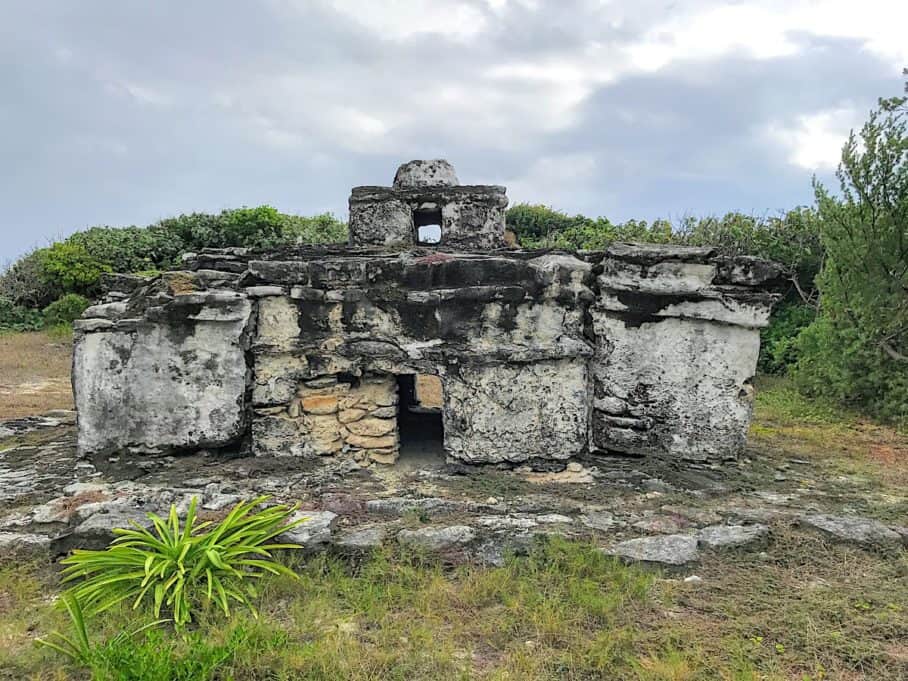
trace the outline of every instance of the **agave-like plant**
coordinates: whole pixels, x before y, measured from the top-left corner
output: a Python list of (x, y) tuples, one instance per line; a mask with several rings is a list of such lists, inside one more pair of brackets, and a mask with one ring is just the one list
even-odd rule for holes
[(255, 510), (270, 498), (265, 496), (237, 504), (221, 522), (197, 522), (197, 498), (192, 498), (185, 520), (182, 525), (173, 504), (166, 520), (149, 512), (154, 532), (134, 522), (131, 529), (115, 529), (116, 538), (106, 550), (76, 550), (64, 560), (64, 582), (82, 580), (67, 591), (90, 614), (97, 614), (129, 598), (134, 609), (151, 602), (155, 618), (160, 616), (162, 609), (169, 610), (175, 627), (180, 628), (192, 620), (192, 611), (204, 598), (214, 603), (229, 617), (231, 600), (250, 608), (257, 618), (257, 613), (250, 599), (254, 594), (254, 580), (268, 573), (299, 577), (293, 571), (273, 560), (272, 550), (299, 548), (297, 544), (271, 543), (275, 537), (304, 522), (306, 518), (290, 521), (298, 506), (275, 505)]
[[(78, 600), (70, 594), (63, 594), (60, 599), (69, 614), (74, 632), (74, 637), (70, 638), (54, 630), (46, 639), (39, 638), (35, 640), (39, 645), (50, 648), (64, 655), (74, 662), (86, 666), (90, 665), (95, 649), (92, 645), (89, 638), (84, 614)], [(170, 620), (163, 619), (148, 623), (130, 632), (121, 632), (112, 638), (112, 643), (122, 642), (143, 631)]]

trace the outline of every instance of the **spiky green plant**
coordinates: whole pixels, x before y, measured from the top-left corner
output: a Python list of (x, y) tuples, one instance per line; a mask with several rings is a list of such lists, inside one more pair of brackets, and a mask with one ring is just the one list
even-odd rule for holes
[(151, 604), (155, 618), (160, 616), (162, 609), (168, 611), (176, 628), (180, 628), (192, 620), (192, 610), (204, 600), (214, 603), (229, 617), (231, 600), (247, 607), (258, 616), (250, 599), (255, 594), (254, 581), (268, 573), (298, 577), (295, 573), (274, 560), (271, 550), (299, 548), (296, 544), (271, 543), (275, 537), (304, 522), (306, 518), (289, 521), (298, 506), (276, 505), (255, 510), (269, 499), (264, 496), (251, 501), (239, 503), (219, 523), (197, 522), (197, 498), (192, 498), (185, 521), (181, 522), (173, 504), (167, 520), (149, 512), (154, 532), (134, 522), (132, 529), (115, 529), (116, 538), (107, 549), (99, 551), (77, 550), (64, 561), (64, 582), (80, 581), (67, 591), (91, 614), (102, 612), (123, 601), (131, 600), (134, 609)]
[[(70, 594), (62, 594), (61, 600), (70, 617), (74, 632), (74, 637), (70, 638), (58, 632), (51, 632), (47, 639), (35, 639), (38, 644), (52, 649), (64, 655), (74, 662), (86, 666), (90, 664), (95, 650), (89, 639), (85, 617), (78, 599)], [(121, 632), (110, 641), (113, 643), (121, 643), (143, 631), (168, 621), (163, 619), (146, 624), (131, 632)]]

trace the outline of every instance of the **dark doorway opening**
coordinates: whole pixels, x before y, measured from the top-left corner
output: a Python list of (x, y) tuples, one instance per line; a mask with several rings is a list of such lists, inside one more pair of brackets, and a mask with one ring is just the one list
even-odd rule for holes
[(398, 425), (400, 441), (400, 457), (397, 464), (406, 467), (418, 468), (444, 463), (445, 457), (443, 442), (444, 434), (442, 412), (442, 388), (440, 379), (436, 376), (418, 374), (407, 374), (397, 376), (398, 394)]
[(417, 243), (420, 245), (436, 245), (441, 242), (442, 232), (441, 230), (442, 220), (441, 208), (420, 208), (413, 211), (413, 219), (414, 225), (417, 231)]

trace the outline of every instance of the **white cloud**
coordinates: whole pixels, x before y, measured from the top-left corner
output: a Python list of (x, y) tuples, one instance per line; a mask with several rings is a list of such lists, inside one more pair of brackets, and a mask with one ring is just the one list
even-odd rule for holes
[(421, 34), (436, 34), (460, 41), (469, 41), (487, 29), (487, 20), (484, 13), (471, 4), (454, 0), (384, 0), (380, 1), (366, 0), (334, 0), (332, 4), (336, 9), (366, 28), (373, 31), (383, 38), (400, 41)]
[(769, 139), (782, 147), (786, 151), (788, 163), (801, 168), (813, 171), (826, 171), (834, 169), (838, 164), (843, 146), (850, 130), (859, 124), (859, 117), (853, 108), (843, 107), (798, 116), (792, 124), (773, 123), (767, 126), (765, 132)]
[(507, 181), (508, 193), (512, 203), (527, 202), (557, 205), (569, 205), (564, 202), (564, 195), (588, 189), (588, 185), (594, 178), (597, 164), (594, 156), (586, 153), (572, 153), (568, 154), (546, 156), (538, 159), (529, 166), (524, 173)]
[(739, 52), (756, 59), (766, 59), (795, 54), (803, 48), (799, 44), (807, 34), (819, 37), (853, 39), (866, 50), (887, 61), (897, 68), (908, 62), (908, 43), (905, 39), (904, 28), (908, 23), (908, 3), (886, 0), (760, 0), (733, 4), (701, 4), (693, 11), (681, 11), (654, 25), (641, 39), (628, 46), (627, 51), (631, 65), (646, 71), (658, 70), (678, 60), (709, 59)]

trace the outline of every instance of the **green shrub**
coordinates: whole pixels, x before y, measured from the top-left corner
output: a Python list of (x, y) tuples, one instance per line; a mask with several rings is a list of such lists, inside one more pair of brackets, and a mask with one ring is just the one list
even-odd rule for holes
[(847, 323), (839, 323), (828, 314), (823, 314), (800, 333), (795, 342), (798, 359), (793, 371), (796, 386), (808, 396), (833, 400), (847, 407), (860, 410), (877, 418), (891, 422), (904, 429), (908, 427), (908, 371), (879, 350), (872, 337), (867, 337), (857, 328)]
[(48, 306), (43, 311), (43, 321), (45, 326), (51, 327), (63, 325), (70, 325), (75, 320), (79, 318), (84, 310), (91, 305), (91, 302), (86, 298), (77, 294), (67, 294)]
[(82, 245), (68, 242), (58, 242), (47, 248), (38, 251), (41, 265), (41, 275), (45, 282), (62, 293), (77, 293), (83, 295), (91, 295), (97, 291), (97, 287), (101, 274), (112, 271), (111, 267), (91, 255)]
[(74, 234), (65, 241), (84, 248), (86, 252), (98, 261), (108, 266), (115, 272), (129, 273), (175, 265), (181, 253), (185, 250), (182, 239), (172, 232), (159, 226), (153, 226), (145, 228), (132, 226), (123, 228), (103, 227), (94, 227)]
[(337, 243), (346, 241), (348, 236), (347, 224), (327, 212), (319, 215), (308, 217), (289, 215), (283, 215), (282, 237), (286, 243), (291, 244), (297, 243), (305, 244)]
[(507, 210), (506, 219), (508, 228), (516, 234), (519, 241), (524, 247), (537, 247), (570, 229), (593, 221), (581, 215), (577, 215), (572, 217), (563, 212), (544, 205), (536, 205), (521, 203), (514, 206)]
[(817, 182), (815, 190), (826, 257), (817, 282), (821, 295), (820, 318), (799, 335), (796, 382), (810, 394), (827, 396), (903, 426), (908, 425), (908, 237), (908, 98), (884, 100), (857, 134), (853, 132), (843, 148), (838, 173), (840, 194), (834, 195)]
[(19, 259), (0, 275), (0, 297), (5, 298), (15, 304), (31, 308), (42, 308), (49, 304), (59, 297), (62, 292), (50, 284), (42, 275), (43, 269), (41, 259), (41, 251), (34, 251)]
[(83, 580), (70, 589), (70, 594), (93, 614), (104, 611), (123, 601), (130, 601), (135, 609), (143, 605), (151, 608), (157, 618), (164, 608), (171, 613), (175, 626), (179, 628), (192, 621), (192, 611), (204, 600), (213, 603), (229, 616), (231, 600), (255, 610), (249, 599), (254, 593), (253, 581), (268, 573), (295, 576), (293, 572), (273, 560), (270, 550), (299, 547), (292, 544), (271, 543), (274, 538), (305, 520), (288, 521), (297, 508), (280, 505), (254, 510), (268, 498), (262, 497), (238, 504), (220, 523), (196, 522), (197, 498), (192, 499), (185, 522), (181, 525), (175, 506), (171, 506), (168, 520), (149, 514), (154, 527), (154, 533), (134, 523), (134, 529), (117, 529), (115, 541), (104, 551), (77, 550), (64, 561), (64, 581)]
[(769, 326), (761, 330), (761, 345), (758, 366), (759, 371), (770, 374), (783, 374), (796, 364), (798, 359), (797, 338), (802, 329), (806, 328), (816, 317), (817, 311), (812, 306), (793, 299), (784, 299), (774, 308), (771, 315)]
[(225, 245), (244, 247), (271, 247), (283, 244), (283, 229), (284, 221), (283, 217), (275, 208), (268, 206), (260, 206), (255, 208), (243, 208), (225, 211), (220, 216)]
[(0, 332), (16, 331), (17, 332), (38, 330), (42, 327), (43, 323), (42, 317), (40, 312), (16, 304), (4, 297), (0, 297)]

